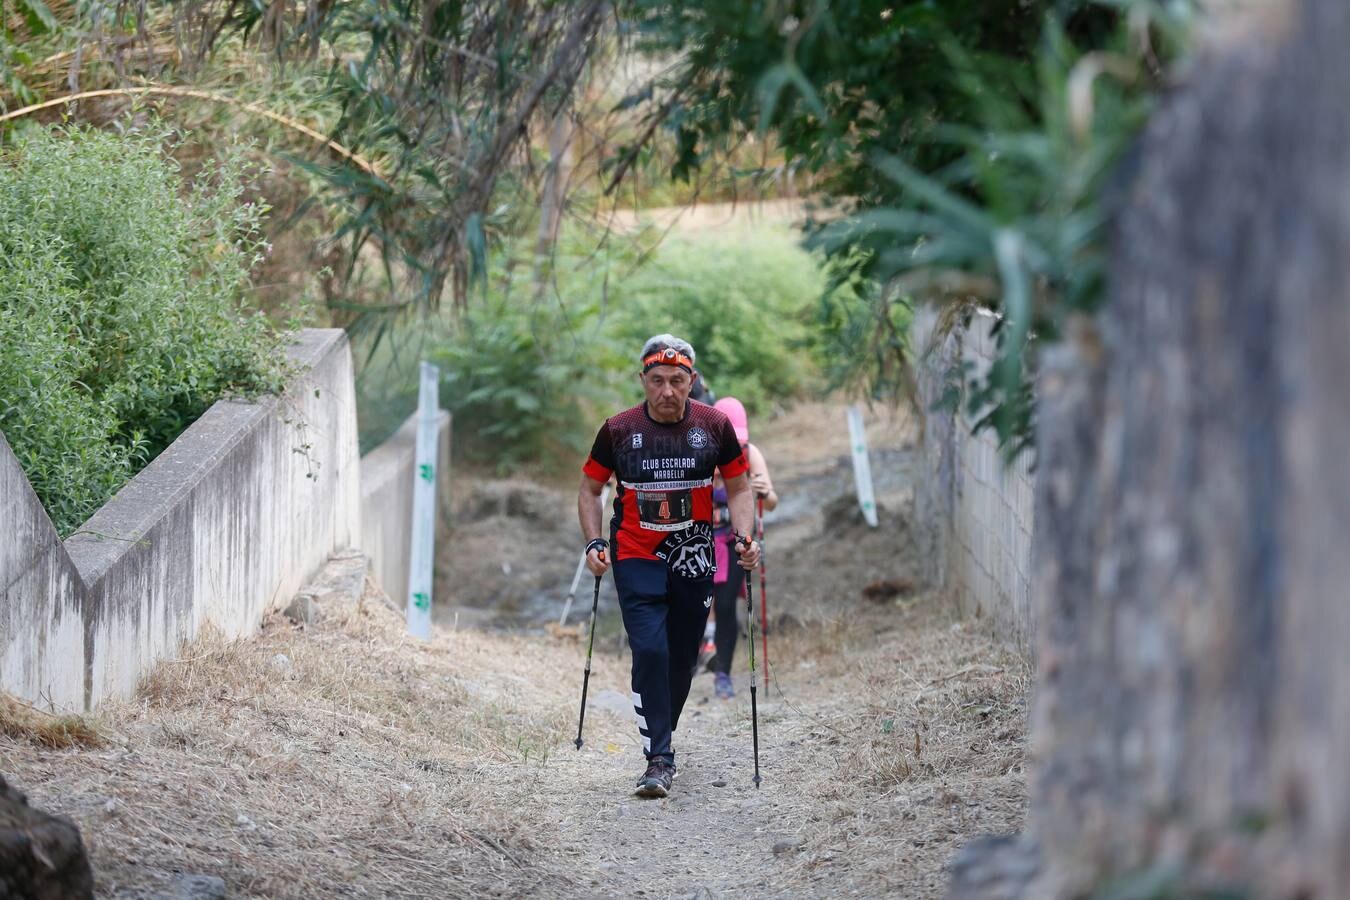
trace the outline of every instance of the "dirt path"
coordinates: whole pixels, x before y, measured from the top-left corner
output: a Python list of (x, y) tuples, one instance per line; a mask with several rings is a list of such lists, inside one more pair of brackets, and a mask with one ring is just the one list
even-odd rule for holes
[[(196, 874), (221, 877), (233, 896), (643, 896), (647, 897), (942, 896), (946, 860), (971, 835), (1015, 829), (1022, 818), (1025, 673), (1020, 662), (986, 639), (979, 624), (954, 621), (941, 597), (914, 591), (907, 533), (912, 474), (904, 427), (873, 430), (883, 527), (867, 530), (855, 512), (841, 414), (820, 406), (794, 412), (760, 435), (786, 502), (770, 529), (773, 686), (760, 696), (763, 788), (751, 785), (749, 702), (742, 674), (734, 702), (716, 701), (709, 675), (699, 675), (675, 742), (682, 773), (670, 800), (641, 801), (630, 794), (643, 763), (628, 698), (627, 659), (607, 640), (595, 664), (584, 750), (572, 749), (582, 652), (575, 636), (478, 628), (442, 628), (430, 645), (406, 640), (398, 617), (373, 598), (304, 630), (273, 620), (257, 638), (225, 645), (204, 640), (150, 678), (135, 702), (108, 707), (100, 716), (101, 746), (51, 750), (17, 736), (0, 737), (0, 768), (41, 804), (77, 818), (91, 847), (103, 895), (149, 898)], [(519, 517), (549, 517), (550, 492), (542, 489), (480, 517), (456, 538), (462, 551), (478, 537), (520, 528)], [(571, 573), (504, 572), (493, 558), (457, 583), (460, 592), (487, 589), (494, 570), (523, 598), (550, 578), (565, 585)], [(552, 553), (570, 557), (576, 536), (559, 527)]]
[[(841, 410), (812, 406), (769, 428), (761, 441), (786, 501), (776, 524), (770, 524), (773, 682), (759, 693), (762, 789), (754, 790), (747, 675), (738, 676), (738, 697), (730, 704), (714, 699), (711, 676), (699, 675), (675, 744), (682, 772), (671, 799), (652, 802), (625, 795), (637, 773), (638, 741), (626, 698), (627, 657), (608, 658), (597, 679), (605, 711), (583, 752), (558, 758), (565, 794), (575, 798), (543, 813), (562, 833), (571, 834), (598, 869), (589, 886), (602, 895), (677, 897), (843, 895), (942, 896), (947, 857), (971, 833), (1010, 831), (1020, 824), (1024, 789), (1021, 766), (1026, 675), (1020, 662), (947, 614), (941, 597), (913, 595), (913, 560), (902, 543), (905, 519), (912, 501), (910, 460), (903, 424), (872, 429), (884, 526), (873, 533), (857, 513)], [(738, 651), (738, 671), (744, 673), (744, 645)]]
[(540, 816), (581, 845), (581, 857), (593, 865), (588, 888), (605, 896), (703, 897), (864, 896), (938, 897), (944, 892), (946, 858), (972, 833), (1011, 831), (1020, 823), (1022, 800), (1020, 707), (999, 664), (1014, 664), (929, 609), (914, 608), (872, 648), (849, 647), (850, 661), (793, 663), (760, 705), (763, 788), (753, 789), (748, 701), (742, 696), (728, 705), (713, 699), (707, 678), (696, 689), (690, 716), (677, 734), (681, 773), (672, 799), (652, 802), (626, 796), (638, 769), (631, 724), (618, 714), (602, 724), (581, 756), (559, 756), (559, 782), (567, 798)]

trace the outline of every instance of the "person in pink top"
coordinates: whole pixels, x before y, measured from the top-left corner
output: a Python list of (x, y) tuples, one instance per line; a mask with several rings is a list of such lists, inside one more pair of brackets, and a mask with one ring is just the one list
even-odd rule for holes
[[(732, 563), (731, 545), (733, 534), (726, 508), (726, 491), (719, 485), (714, 488), (714, 543), (716, 566), (714, 581), (716, 655), (713, 664), (716, 694), (721, 699), (734, 698), (734, 687), (730, 672), (739, 631), (737, 604), (746, 575), (746, 569)], [(733, 397), (726, 397), (716, 401), (713, 407), (726, 415), (747, 457), (750, 486), (766, 512), (775, 509), (780, 499), (774, 490), (764, 456), (758, 448), (750, 442), (747, 414), (741, 402)]]

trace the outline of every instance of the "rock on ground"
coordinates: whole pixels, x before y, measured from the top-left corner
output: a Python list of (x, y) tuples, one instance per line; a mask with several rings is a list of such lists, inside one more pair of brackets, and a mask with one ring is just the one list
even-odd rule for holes
[(0, 900), (66, 900), (93, 896), (93, 875), (79, 831), (70, 820), (45, 813), (28, 805), (26, 796), (11, 787), (0, 776)]

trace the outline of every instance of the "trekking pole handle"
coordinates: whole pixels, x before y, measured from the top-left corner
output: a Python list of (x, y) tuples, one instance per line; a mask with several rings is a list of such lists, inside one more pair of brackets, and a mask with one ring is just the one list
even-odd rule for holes
[(741, 547), (748, 549), (753, 545), (758, 546), (762, 554), (762, 545), (753, 537), (749, 535), (742, 535), (733, 531), (732, 534), (732, 544), (738, 556), (741, 554)]

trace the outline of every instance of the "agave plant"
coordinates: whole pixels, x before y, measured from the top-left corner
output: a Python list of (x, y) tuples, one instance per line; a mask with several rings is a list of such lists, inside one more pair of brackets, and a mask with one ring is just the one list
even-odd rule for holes
[[(1087, 53), (1074, 47), (1054, 21), (1047, 25), (1035, 68), (1023, 84), (1014, 65), (1000, 69), (1000, 82), (976, 74), (982, 67), (958, 57), (953, 68), (966, 74), (980, 113), (978, 122), (937, 127), (935, 136), (960, 148), (956, 161), (934, 174), (920, 172), (896, 156), (877, 156), (874, 166), (897, 187), (901, 203), (863, 211), (825, 226), (812, 239), (833, 254), (862, 256), (873, 279), (873, 308), (889, 319), (893, 305), (917, 301), (979, 305), (996, 312), (997, 357), (989, 372), (972, 377), (965, 400), (979, 427), (993, 427), (1007, 455), (1014, 456), (1031, 443), (1035, 399), (1030, 387), (1037, 342), (1056, 339), (1068, 314), (1093, 310), (1103, 297), (1106, 236), (1112, 212), (1111, 179), (1128, 177), (1117, 167), (1147, 116), (1166, 65), (1184, 46), (1190, 7), (1135, 4), (1107, 45)], [(911, 352), (898, 336), (888, 343), (895, 355)]]

